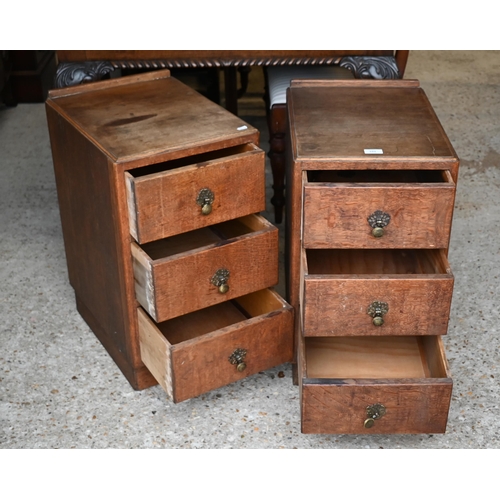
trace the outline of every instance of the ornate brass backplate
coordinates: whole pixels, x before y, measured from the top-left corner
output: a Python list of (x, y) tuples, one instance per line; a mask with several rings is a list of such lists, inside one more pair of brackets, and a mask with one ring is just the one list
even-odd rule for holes
[(215, 274), (212, 277), (210, 281), (214, 286), (218, 287), (220, 293), (227, 293), (229, 290), (229, 286), (227, 282), (230, 276), (230, 271), (224, 268), (222, 268), (217, 270)]
[(383, 417), (386, 413), (386, 409), (384, 405), (380, 403), (375, 403), (377, 404), (370, 405), (366, 407), (366, 414), (368, 418), (364, 422), (364, 428), (370, 428), (374, 426), (375, 421)]
[(202, 207), (201, 211), (203, 215), (208, 215), (212, 212), (212, 207), (215, 197), (213, 192), (208, 188), (204, 188), (199, 191), (196, 199), (196, 203)]
[(388, 312), (389, 308), (388, 304), (384, 302), (378, 301), (374, 301), (368, 306), (367, 313), (369, 315), (374, 319), (372, 321), (375, 326), (381, 326), (384, 322), (383, 316)]
[(376, 210), (375, 212), (370, 215), (367, 219), (368, 223), (372, 228), (372, 235), (375, 237), (382, 237), (384, 234), (384, 229), (389, 223), (391, 219), (390, 215), (380, 210)]
[(246, 349), (241, 348), (237, 348), (228, 358), (230, 363), (234, 365), (236, 365), (236, 369), (240, 372), (244, 370), (246, 368), (245, 357), (247, 353)]

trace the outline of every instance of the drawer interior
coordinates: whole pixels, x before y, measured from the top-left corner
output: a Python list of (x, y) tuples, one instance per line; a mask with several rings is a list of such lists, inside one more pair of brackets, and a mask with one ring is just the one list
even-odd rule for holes
[(399, 337), (378, 336), (374, 337), (336, 337), (318, 338), (313, 337), (305, 338), (305, 351), (306, 377), (310, 379), (399, 379), (444, 378), (448, 376), (445, 361), (439, 354), (440, 350), (438, 337), (421, 337), (407, 336)]
[(224, 241), (254, 233), (258, 231), (272, 227), (266, 220), (259, 216), (250, 215), (196, 230), (141, 245), (141, 248), (148, 254), (151, 259), (156, 260), (187, 252), (211, 245), (216, 245)]
[(284, 307), (283, 303), (276, 294), (266, 289), (225, 302), (178, 317), (163, 322), (156, 325), (160, 331), (171, 345), (179, 344), (183, 342), (198, 338), (224, 328), (249, 319), (276, 311), (281, 311)]
[(307, 178), (308, 182), (317, 183), (403, 183), (436, 183), (451, 182), (451, 177), (449, 171), (441, 170), (322, 170), (318, 171), (312, 170), (307, 172)]
[(385, 274), (450, 274), (449, 265), (443, 251), (439, 249), (425, 250), (388, 249), (306, 249), (306, 263), (307, 267), (306, 274), (322, 275)]
[(200, 154), (185, 157), (169, 161), (129, 170), (128, 172), (135, 178), (183, 167), (233, 156), (240, 154), (254, 151), (257, 149), (255, 145), (251, 144), (244, 144), (228, 148), (207, 152)]

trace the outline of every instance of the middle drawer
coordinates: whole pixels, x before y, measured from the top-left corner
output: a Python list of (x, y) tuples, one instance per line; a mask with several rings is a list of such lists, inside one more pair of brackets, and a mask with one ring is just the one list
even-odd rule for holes
[(301, 288), (303, 309), (302, 328), (305, 336), (413, 335), (446, 335), (451, 302), (454, 279), (444, 250), (337, 250), (333, 249), (327, 250), (302, 250)]
[(278, 281), (278, 229), (261, 216), (254, 214), (139, 246), (136, 242), (131, 242), (136, 296), (138, 301), (157, 323), (250, 293), (276, 285)]

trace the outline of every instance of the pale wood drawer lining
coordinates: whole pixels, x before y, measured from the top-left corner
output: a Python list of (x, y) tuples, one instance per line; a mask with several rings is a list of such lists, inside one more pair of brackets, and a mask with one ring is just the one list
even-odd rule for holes
[(446, 359), (440, 353), (437, 337), (416, 337), (412, 336), (396, 337), (379, 336), (375, 337), (330, 337), (320, 338), (310, 337), (304, 339), (305, 347), (305, 370), (304, 377), (308, 379), (413, 379), (429, 378), (433, 379), (448, 378)]
[(306, 249), (306, 274), (313, 275), (332, 275), (399, 274), (403, 275), (414, 274), (430, 275), (439, 274), (451, 274), (451, 270), (443, 250), (426, 250), (386, 249), (381, 250), (375, 249)]
[(237, 299), (219, 304), (156, 324), (158, 329), (170, 344), (174, 345), (196, 339), (255, 317), (268, 314), (274, 311), (281, 311), (284, 307), (284, 303), (266, 289)]

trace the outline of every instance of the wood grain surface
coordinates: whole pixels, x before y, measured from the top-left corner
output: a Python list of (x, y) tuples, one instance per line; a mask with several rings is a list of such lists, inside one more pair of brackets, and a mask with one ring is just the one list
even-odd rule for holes
[[(235, 304), (228, 302), (197, 311), (156, 325), (141, 308), (139, 310), (142, 326), (140, 324), (141, 348), (145, 355), (144, 361), (166, 390), (168, 395), (172, 389), (173, 402), (180, 402), (282, 363), (291, 361), (293, 353), (292, 341), (293, 309), (273, 291), (268, 289), (257, 292), (236, 300)], [(229, 362), (229, 358), (236, 348), (246, 349), (247, 353), (245, 357), (246, 368), (240, 372)], [(170, 387), (169, 376), (172, 381)]]
[[(440, 337), (412, 338), (368, 338), (358, 337), (349, 339), (305, 339), (305, 359), (302, 365), (302, 399), (301, 403), (302, 433), (362, 434), (393, 433), (445, 433), (451, 396), (452, 385)], [(377, 403), (384, 404), (387, 413), (375, 422), (372, 428), (364, 428), (367, 406)]]
[(108, 351), (134, 388), (143, 388), (155, 384), (154, 380), (144, 368), (136, 344), (134, 315), (129, 314), (128, 304), (130, 299), (125, 262), (131, 260), (123, 255), (130, 250), (124, 247), (122, 228), (115, 223), (121, 219), (115, 176), (114, 166), (98, 148), (56, 112), (50, 99), (47, 103), (47, 114), (68, 271), (69, 280), (76, 293), (78, 310)]
[[(448, 171), (444, 172), (440, 182), (418, 183), (376, 183), (356, 182), (356, 178), (347, 183), (321, 183), (304, 182), (304, 228), (303, 245), (307, 248), (447, 248), (450, 233), (455, 194), (455, 186)], [(390, 222), (384, 228), (383, 237), (373, 237), (372, 228), (368, 222), (368, 217), (378, 210), (390, 215)]]
[[(296, 312), (295, 358), (301, 399), (302, 432), (307, 433), (357, 434), (370, 433), (420, 433), (445, 432), (452, 386), (440, 334), (446, 334), (453, 286), (453, 276), (446, 258), (449, 242), (459, 160), (430, 103), (417, 81), (293, 81), (287, 93), (288, 127), (286, 157), (286, 227), (287, 295)], [(374, 238), (367, 219), (376, 210), (387, 212), (391, 219), (381, 238)], [(367, 309), (373, 301), (386, 301), (389, 307), (382, 326), (374, 326)], [(367, 406), (379, 402), (386, 406), (387, 414), (368, 429), (364, 427)]]
[(49, 93), (53, 106), (111, 158), (117, 162), (135, 162), (139, 165), (147, 165), (153, 162), (188, 156), (210, 150), (220, 149), (244, 142), (258, 143), (259, 132), (242, 120), (170, 76), (169, 70), (162, 72), (154, 72), (107, 81), (92, 83)]
[[(265, 206), (264, 153), (251, 144), (258, 144), (259, 132), (241, 120), (170, 77), (169, 71), (160, 71), (51, 91), (46, 104), (70, 282), (75, 290), (78, 310), (136, 390), (156, 384), (155, 378), (142, 362), (138, 330), (137, 305), (131, 249), (131, 237), (138, 238), (138, 219), (135, 204), (135, 181), (148, 175), (161, 176), (161, 172), (191, 166), (191, 171), (203, 170), (214, 157), (220, 157), (222, 170), (232, 170), (226, 153), (236, 147), (235, 161), (246, 174), (225, 178), (238, 200), (238, 183), (243, 179), (255, 188), (255, 196), (241, 201), (241, 215), (260, 211)], [(165, 196), (157, 200), (158, 204), (153, 210), (161, 211), (163, 201), (171, 199), (168, 182), (164, 186)], [(148, 259), (141, 256), (144, 265), (141, 279), (147, 279)], [(199, 158), (205, 155), (198, 163), (187, 160), (179, 167), (182, 158)], [(226, 218), (237, 217), (228, 210)], [(177, 218), (175, 211), (170, 215), (171, 221)], [(152, 279), (149, 284), (149, 293), (154, 288)], [(193, 182), (194, 176), (182, 182)]]
[[(163, 240), (163, 252), (158, 248), (160, 242), (155, 242), (152, 246), (156, 257), (154, 260), (136, 244), (132, 242), (137, 299), (155, 320), (159, 322), (275, 285), (278, 281), (278, 230), (261, 216), (254, 215), (239, 219), (247, 222), (245, 234), (226, 239), (224, 233), (212, 243), (206, 229), (173, 237), (175, 248), (182, 249), (184, 244), (185, 251), (171, 255), (170, 239)], [(229, 290), (222, 294), (210, 280), (219, 269), (226, 269), (230, 272), (228, 282)], [(221, 224), (217, 227), (222, 231), (229, 224)], [(189, 248), (194, 244), (197, 239), (199, 247)], [(209, 244), (201, 246), (204, 241)], [(227, 236), (233, 235), (230, 230)], [(231, 227), (236, 224), (232, 220)]]
[[(303, 281), (304, 293), (302, 305), (304, 336), (399, 335), (443, 335), (447, 332), (454, 280), (448, 266), (430, 262), (416, 257), (401, 258), (396, 250), (378, 251), (311, 251), (319, 262), (314, 262)], [(384, 323), (380, 326), (373, 325), (372, 318), (367, 312), (369, 305), (376, 301), (386, 302), (390, 310), (383, 317)], [(444, 252), (440, 251), (430, 255), (447, 262)], [(337, 258), (332, 254), (341, 253), (344, 258)], [(416, 250), (407, 254), (420, 255)]]
[[(342, 380), (329, 384), (314, 384), (304, 383), (302, 387), (302, 407), (301, 420), (303, 433), (328, 434), (386, 434), (445, 433), (452, 388), (452, 379), (431, 380), (422, 379), (380, 382), (371, 380), (359, 380), (354, 383), (350, 380)], [(386, 415), (375, 422), (372, 428), (364, 428), (364, 422), (367, 417), (366, 406), (381, 402), (387, 409)]]
[[(364, 161), (413, 158), (418, 157), (432, 160), (448, 158), (456, 160), (456, 154), (426, 96), (423, 90), (410, 81), (363, 80), (359, 83), (350, 81), (330, 81), (321, 86), (309, 84), (305, 86), (291, 84), (288, 101), (290, 117), (293, 123), (293, 131), (296, 147), (294, 156), (298, 159), (306, 158), (357, 159)], [(365, 155), (364, 149), (383, 149), (383, 155)]]
[[(165, 164), (165, 170), (135, 178), (133, 182), (133, 194), (135, 218), (129, 220), (137, 226), (131, 228), (131, 234), (136, 235), (139, 242), (143, 243), (164, 238), (264, 210), (265, 206), (265, 165), (264, 152), (252, 144), (247, 144), (230, 150), (227, 156), (219, 152), (220, 157), (208, 161), (204, 156), (195, 163), (179, 168), (172, 168)], [(211, 214), (202, 215), (201, 207), (197, 202), (199, 191), (208, 187), (214, 195)]]
[(306, 373), (304, 378), (313, 379), (396, 379), (447, 378), (447, 371), (441, 366), (433, 364), (432, 371), (428, 361), (429, 354), (435, 356), (438, 350), (436, 346), (436, 337), (427, 337), (403, 336), (399, 337), (383, 336), (372, 337), (366, 336), (347, 337), (305, 338)]

